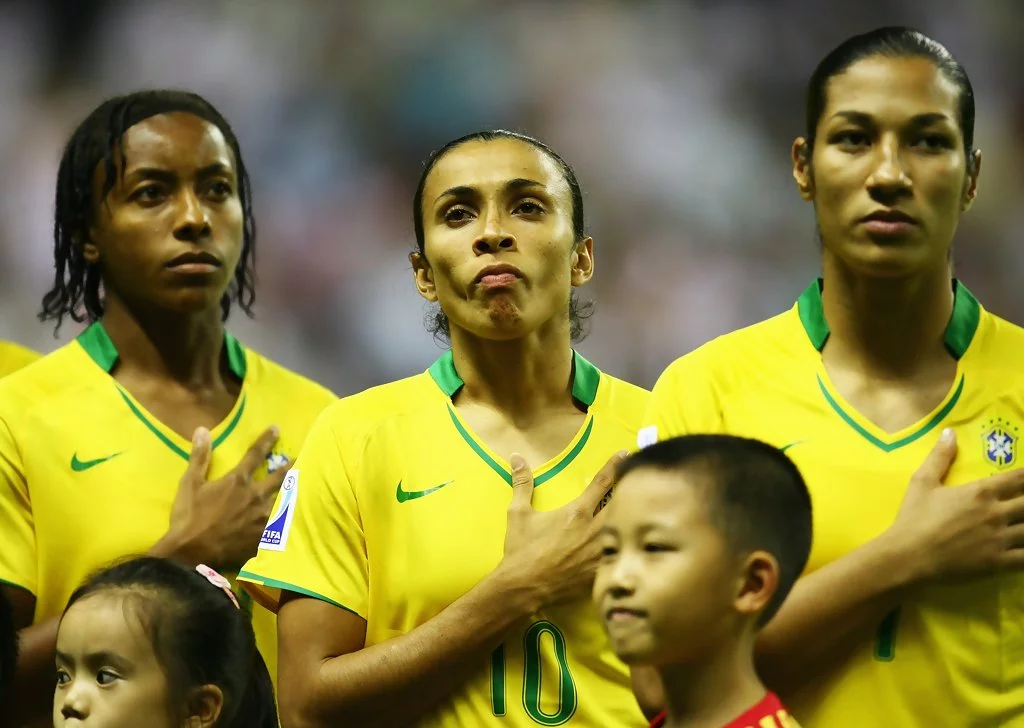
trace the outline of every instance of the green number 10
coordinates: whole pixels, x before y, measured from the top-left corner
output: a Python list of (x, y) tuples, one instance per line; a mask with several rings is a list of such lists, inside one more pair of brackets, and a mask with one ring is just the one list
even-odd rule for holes
[(896, 639), (896, 635), (900, 614), (900, 609), (896, 608), (883, 619), (876, 632), (875, 649), (874, 658), (879, 661), (891, 661), (895, 658)]
[[(524, 633), (523, 707), (533, 721), (543, 726), (558, 726), (568, 721), (575, 713), (578, 703), (576, 687), (568, 666), (565, 638), (558, 628), (547, 620), (535, 622)], [(558, 709), (553, 713), (545, 713), (541, 706), (542, 671), (541, 640), (544, 635), (550, 636), (558, 669)], [(491, 693), (492, 711), (495, 716), (506, 715), (506, 666), (505, 645), (500, 645), (491, 655)]]

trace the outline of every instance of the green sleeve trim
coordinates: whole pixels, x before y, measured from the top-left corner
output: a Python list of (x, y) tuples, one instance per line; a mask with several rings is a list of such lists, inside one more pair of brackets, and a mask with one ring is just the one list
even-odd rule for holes
[(261, 586), (283, 590), (320, 600), (351, 613), (363, 619), (366, 618), (355, 610), (327, 597), (310, 590), (282, 581), (264, 577), (255, 573), (243, 570), (238, 575), (238, 579), (252, 582)]
[(16, 583), (5, 580), (0, 577), (0, 586), (4, 586), (14, 588), (25, 592), (29, 594), (34, 598), (36, 597), (34, 590), (27, 587), (21, 584)]

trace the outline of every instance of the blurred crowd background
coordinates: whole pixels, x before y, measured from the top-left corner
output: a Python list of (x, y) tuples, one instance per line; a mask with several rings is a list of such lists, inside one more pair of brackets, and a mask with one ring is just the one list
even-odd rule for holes
[(790, 177), (790, 144), (803, 129), (803, 85), (821, 56), (848, 35), (881, 25), (911, 24), (941, 40), (966, 65), (978, 98), (977, 144), (985, 154), (979, 199), (960, 230), (956, 253), (958, 273), (990, 309), (1017, 322), (1024, 322), (1024, 166), (1024, 3), (1013, 0), (630, 0), (277, 0), (0, 0), (0, 335), (46, 352), (78, 333), (73, 322), (57, 338), (35, 319), (41, 297), (52, 281), (52, 195), (61, 148), (78, 121), (106, 96), (146, 87), (185, 87), (207, 96), (235, 126), (253, 181), (259, 238), (257, 318), (234, 315), (229, 325), (246, 344), (344, 394), (424, 369), (440, 351), (422, 324), (426, 310), (413, 285), (406, 254), (413, 248), (411, 199), (424, 158), (450, 138), (486, 127), (512, 128), (544, 139), (574, 165), (584, 189), (588, 224), (596, 245), (597, 275), (584, 294), (597, 305), (582, 352), (609, 372), (649, 387), (668, 361), (719, 334), (786, 309), (820, 267), (812, 210), (799, 200)]

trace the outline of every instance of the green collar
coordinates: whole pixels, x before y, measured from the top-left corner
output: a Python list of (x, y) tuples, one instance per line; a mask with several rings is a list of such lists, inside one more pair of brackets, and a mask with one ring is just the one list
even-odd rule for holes
[[(947, 349), (954, 358), (958, 360), (965, 354), (977, 330), (980, 320), (980, 304), (970, 291), (959, 280), (953, 279), (954, 303), (952, 314), (944, 335), (944, 342)], [(824, 314), (821, 295), (823, 288), (823, 280), (819, 277), (802, 293), (797, 302), (798, 312), (802, 324), (812, 344), (818, 351), (822, 350), (830, 335), (830, 330)]]
[[(93, 361), (105, 371), (111, 372), (119, 357), (117, 350), (105, 329), (100, 321), (96, 321), (86, 328), (76, 339)], [(240, 380), (244, 380), (246, 372), (246, 355), (244, 347), (229, 333), (225, 331), (225, 343), (230, 371)]]
[[(573, 397), (585, 406), (590, 407), (596, 398), (600, 377), (600, 372), (596, 367), (577, 352), (573, 350)], [(465, 384), (455, 369), (452, 351), (448, 350), (429, 368), (428, 372), (440, 389), (451, 399)]]

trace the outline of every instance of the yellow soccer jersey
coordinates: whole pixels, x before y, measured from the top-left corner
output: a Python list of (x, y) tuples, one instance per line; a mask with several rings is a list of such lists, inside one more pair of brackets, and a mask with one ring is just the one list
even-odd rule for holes
[[(36, 622), (60, 615), (70, 594), (92, 572), (124, 557), (144, 553), (167, 532), (171, 506), (188, 461), (191, 443), (156, 420), (110, 376), (118, 354), (101, 324), (94, 323), (72, 342), (0, 382), (0, 579), (36, 595)], [(246, 349), (228, 334), (225, 343), (232, 372), (242, 380), (241, 393), (231, 414), (211, 432), (214, 447), (209, 477), (216, 479), (235, 467), (258, 436), (272, 423), (280, 426), (281, 436), (265, 468), (280, 467), (284, 457), (293, 458), (319, 413), (337, 398), (325, 389)], [(276, 678), (276, 617), (264, 610), (254, 610), (253, 619), (259, 646)], [(252, 609), (251, 601), (245, 600), (242, 607)]]
[[(275, 610), (281, 589), (318, 598), (367, 619), (366, 645), (377, 644), (415, 629), (465, 593), (496, 567), (502, 557), (512, 479), (507, 461), (475, 437), (450, 401), (462, 385), (450, 351), (423, 374), (378, 387), (339, 401), (318, 420), (285, 484), (257, 556), (246, 565), (239, 578), (261, 603)], [(588, 598), (545, 609), (514, 630), (466, 686), (418, 725), (453, 727), (564, 725), (607, 728), (646, 725), (631, 692), (628, 671), (612, 653), (599, 618)], [(559, 455), (535, 471), (534, 507), (543, 510), (555, 509), (577, 497), (613, 453), (632, 444), (649, 393), (602, 373), (578, 354), (574, 356), (574, 398), (589, 410), (581, 430)]]
[(40, 355), (30, 350), (12, 342), (0, 341), (0, 378), (1, 378), (39, 359)]
[[(946, 349), (959, 361), (955, 381), (944, 401), (917, 424), (889, 435), (856, 412), (832, 386), (819, 354), (830, 333), (822, 309), (820, 280), (808, 288), (789, 312), (715, 340), (672, 364), (655, 386), (639, 444), (686, 433), (717, 432), (752, 437), (777, 445), (798, 464), (812, 493), (815, 537), (807, 572), (817, 569), (880, 535), (893, 522), (910, 478), (947, 426), (956, 430), (960, 452), (946, 484), (957, 486), (1019, 465), (1019, 427), (1024, 421), (1024, 330), (985, 311), (963, 285), (955, 283), (955, 306), (945, 334)], [(877, 634), (835, 671), (795, 695), (784, 696), (793, 714), (808, 728), (955, 726), (959, 728), (1024, 726), (1024, 576), (1007, 573), (962, 584), (919, 587), (878, 627)]]

